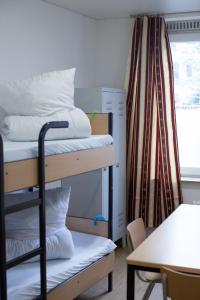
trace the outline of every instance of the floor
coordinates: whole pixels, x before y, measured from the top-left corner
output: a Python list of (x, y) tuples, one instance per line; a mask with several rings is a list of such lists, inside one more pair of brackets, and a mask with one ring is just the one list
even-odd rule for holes
[[(120, 248), (116, 252), (116, 259), (114, 275), (113, 290), (111, 293), (107, 293), (107, 279), (105, 279), (100, 282), (91, 288), (86, 292), (82, 295), (77, 298), (76, 300), (126, 300), (126, 261), (125, 261), (127, 254), (126, 250)], [(135, 300), (141, 300), (146, 288), (146, 284), (141, 282), (136, 277), (136, 295)], [(161, 285), (157, 284), (154, 289), (151, 295), (150, 300), (162, 300), (162, 292)]]

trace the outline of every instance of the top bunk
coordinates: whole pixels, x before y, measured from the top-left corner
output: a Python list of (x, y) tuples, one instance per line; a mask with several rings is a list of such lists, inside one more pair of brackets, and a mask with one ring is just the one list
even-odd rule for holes
[[(91, 137), (82, 139), (75, 139), (46, 141), (45, 144), (45, 182), (47, 183), (67, 177), (110, 166), (114, 164), (114, 150), (112, 137), (110, 137), (112, 125), (112, 118), (111, 114), (88, 114), (91, 123), (92, 131)], [(5, 192), (10, 192), (38, 185), (38, 142), (11, 142), (4, 139), (4, 164)]]

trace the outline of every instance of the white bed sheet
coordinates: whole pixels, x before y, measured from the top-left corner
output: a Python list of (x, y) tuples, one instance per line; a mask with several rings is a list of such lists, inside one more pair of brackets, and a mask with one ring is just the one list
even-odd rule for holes
[[(52, 289), (64, 281), (68, 279), (88, 266), (105, 255), (111, 253), (116, 247), (114, 243), (110, 240), (102, 237), (86, 234), (71, 231), (75, 246), (75, 252), (74, 256), (70, 259), (63, 260), (54, 260), (48, 261), (47, 266), (47, 287), (48, 291)], [(8, 300), (28, 300), (32, 299), (37, 296), (40, 292), (39, 273), (39, 262), (34, 263), (22, 264), (8, 271)]]
[[(89, 138), (75, 139), (48, 141), (45, 142), (45, 155), (51, 155), (64, 153), (77, 151), (82, 150), (97, 148), (109, 146), (113, 143), (113, 138), (109, 135), (91, 135)], [(9, 162), (27, 159), (37, 157), (38, 149), (37, 142), (13, 142), (9, 141), (4, 137), (4, 161)]]

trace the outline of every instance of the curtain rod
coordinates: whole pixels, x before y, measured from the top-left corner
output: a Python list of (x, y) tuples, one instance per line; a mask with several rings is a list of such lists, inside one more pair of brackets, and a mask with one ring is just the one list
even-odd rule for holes
[(148, 13), (136, 14), (138, 15), (134, 14), (136, 15), (132, 14), (130, 16), (130, 18), (135, 18), (145, 16), (158, 16), (162, 17), (169, 16), (187, 15), (194, 14), (199, 14), (200, 16), (200, 11), (183, 11), (185, 12), (181, 12), (169, 13), (170, 12), (166, 13), (153, 13), (155, 14)]

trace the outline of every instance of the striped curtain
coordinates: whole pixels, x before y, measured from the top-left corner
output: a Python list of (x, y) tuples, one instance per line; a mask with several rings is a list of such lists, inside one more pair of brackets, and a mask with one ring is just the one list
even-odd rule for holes
[(164, 19), (160, 17), (148, 17), (139, 17), (135, 20), (132, 42), (132, 50), (130, 62), (130, 68), (127, 103), (127, 168), (128, 218), (129, 222), (138, 217), (142, 217), (146, 225), (150, 227), (158, 226), (182, 201), (182, 195), (180, 181), (180, 171), (177, 138), (175, 111), (173, 79), (173, 71), (169, 40)]

